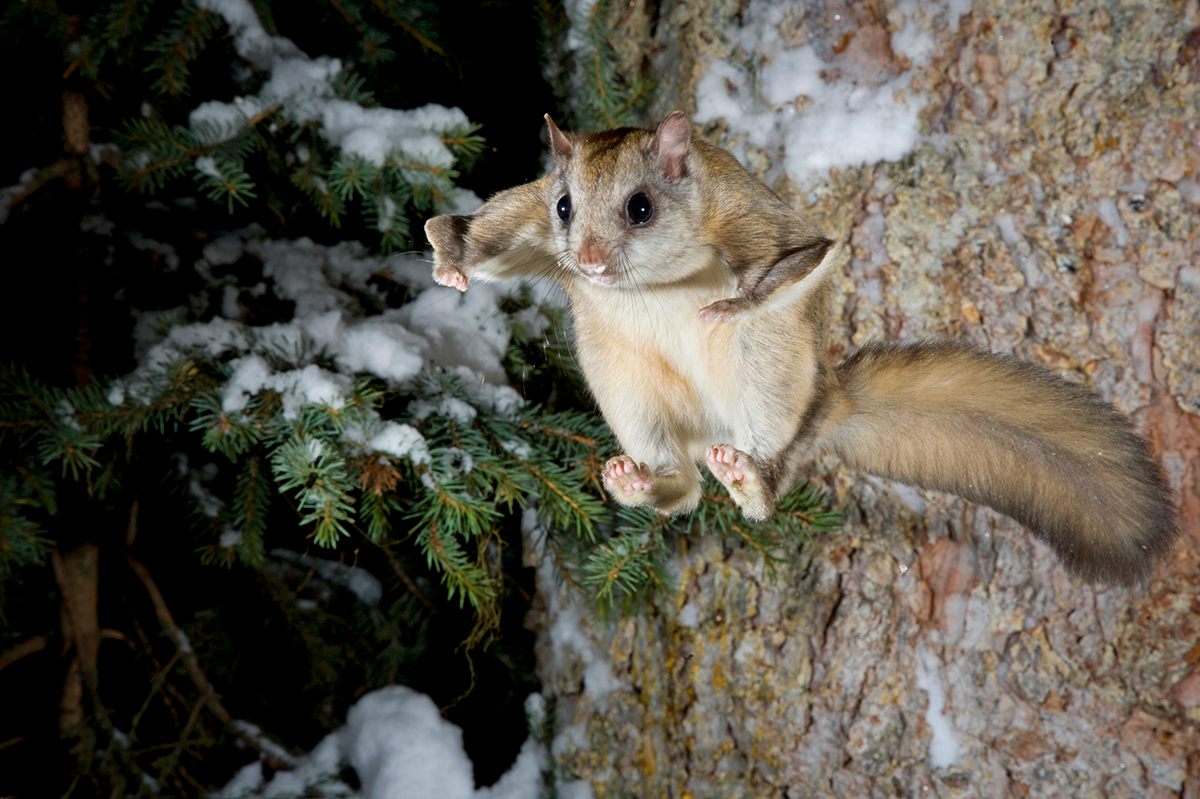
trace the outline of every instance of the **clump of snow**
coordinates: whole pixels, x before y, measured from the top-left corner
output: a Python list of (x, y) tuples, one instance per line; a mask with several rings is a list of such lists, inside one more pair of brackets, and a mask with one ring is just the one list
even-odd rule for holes
[[(421, 370), (439, 366), (458, 376), (467, 391), (469, 403), (453, 397), (433, 397), (431, 409), (413, 414), (418, 418), (434, 411), (468, 424), (480, 408), (511, 415), (524, 401), (507, 383), (502, 363), (511, 335), (506, 316), (499, 310), (506, 291), (490, 286), (475, 287), (465, 304), (456, 291), (433, 285), (428, 261), (413, 255), (372, 258), (354, 243), (325, 247), (309, 240), (269, 241), (252, 230), (224, 235), (208, 244), (194, 268), (210, 285), (221, 290), (223, 311), (240, 318), (242, 289), (212, 275), (213, 265), (235, 267), (244, 254), (261, 259), (264, 282), (245, 290), (246, 297), (272, 292), (296, 307), (292, 320), (259, 326), (220, 317), (201, 323), (178, 324), (186, 309), (143, 313), (136, 328), (140, 369), (112, 387), (109, 401), (150, 400), (162, 368), (190, 357), (229, 360), (232, 372), (220, 392), (225, 413), (243, 412), (252, 397), (268, 389), (281, 395), (285, 418), (296, 418), (305, 404), (342, 409), (354, 388), (353, 374), (369, 374), (399, 389), (411, 388)], [(395, 280), (418, 291), (414, 302), (363, 317), (364, 304), (386, 305), (386, 298), (376, 279)], [(427, 461), (428, 451), (415, 443), (408, 452), (415, 462)]]
[(126, 233), (126, 238), (130, 245), (138, 249), (153, 253), (161, 257), (168, 271), (173, 271), (179, 267), (179, 257), (174, 248), (169, 244), (148, 238), (138, 231), (130, 231)]
[(335, 351), (338, 365), (347, 372), (359, 372), (372, 374), (394, 385), (404, 384), (418, 374), (424, 366), (423, 351), (427, 345), (424, 340), (401, 325), (377, 317), (347, 325), (335, 324), (328, 338), (316, 337), (318, 342)]
[[(470, 122), (460, 109), (430, 104), (409, 111), (363, 106), (337, 97), (333, 83), (343, 69), (340, 60), (327, 57), (309, 58), (288, 38), (267, 35), (249, 0), (200, 0), (200, 6), (220, 14), (228, 25), (239, 54), (257, 69), (270, 73), (258, 94), (235, 98), (232, 102), (208, 101), (194, 108), (188, 120), (193, 130), (216, 141), (235, 134), (243, 126), (275, 110), (298, 124), (317, 122), (319, 134), (346, 156), (357, 156), (381, 166), (392, 156), (402, 165), (411, 164), (404, 172), (406, 179), (415, 184), (432, 182), (437, 171), (452, 166), (455, 157), (441, 139), (444, 132), (466, 128)], [(215, 164), (198, 159), (195, 166), (203, 175), (215, 170)]]
[[(442, 718), (431, 698), (404, 686), (389, 686), (366, 695), (349, 710), (345, 726), (325, 737), (310, 754), (295, 761), (293, 770), (277, 772), (266, 785), (260, 761), (245, 766), (215, 796), (222, 799), (311, 795), (384, 799), (537, 799), (549, 761), (546, 750), (534, 738), (526, 741), (511, 769), (492, 786), (474, 789), (473, 767), (463, 748), (461, 729)], [(357, 793), (335, 777), (343, 763), (353, 768), (362, 787)], [(541, 702), (527, 702), (527, 708), (537, 708)], [(564, 795), (584, 796), (572, 787), (573, 794)]]
[(184, 460), (183, 464), (183, 473), (188, 477), (188, 491), (202, 515), (210, 519), (217, 519), (221, 514), (225, 505), (224, 501), (211, 491), (208, 487), (216, 478), (218, 470), (216, 464), (209, 463), (198, 469), (191, 469)]
[(233, 549), (239, 547), (242, 543), (244, 539), (242, 531), (231, 526), (226, 526), (222, 531), (219, 537), (219, 546), (225, 549)]
[(398, 208), (396, 203), (391, 197), (383, 196), (379, 205), (377, 225), (378, 230), (385, 233), (390, 231), (394, 225)]
[(1128, 244), (1129, 234), (1115, 202), (1111, 197), (1101, 199), (1098, 203), (1098, 216), (1112, 232), (1118, 246), (1124, 247)]
[(299, 53), (298, 48), (287, 38), (267, 35), (257, 14), (248, 0), (197, 0), (198, 6), (216, 13), (224, 18), (234, 36), (235, 46), (240, 56), (259, 68), (266, 68), (277, 59)]
[(585, 632), (583, 625), (585, 609), (579, 597), (575, 593), (561, 591), (555, 575), (552, 559), (544, 554), (544, 544), (547, 532), (537, 515), (536, 506), (531, 502), (523, 512), (522, 527), (525, 548), (537, 565), (538, 590), (547, 600), (547, 616), (550, 621), (546, 632), (556, 659), (577, 658), (582, 665), (584, 694), (597, 703), (603, 703), (612, 691), (621, 688), (622, 684), (613, 673), (608, 659)]
[(591, 45), (586, 36), (590, 16), (597, 0), (565, 0), (563, 5), (569, 24), (565, 45), (568, 50), (574, 52), (588, 49)]
[(318, 405), (340, 410), (353, 385), (347, 376), (330, 372), (314, 365), (273, 374), (265, 359), (258, 355), (249, 355), (235, 360), (233, 373), (223, 389), (222, 408), (227, 414), (244, 410), (251, 397), (268, 388), (280, 394), (283, 399), (283, 415), (289, 419), (296, 419), (303, 405)]
[(421, 420), (431, 415), (436, 414), (449, 418), (462, 425), (470, 424), (477, 415), (477, 410), (469, 404), (455, 397), (449, 396), (443, 396), (436, 400), (422, 400), (413, 404), (412, 410), (415, 418)]
[(362, 782), (364, 799), (384, 799), (395, 794), (393, 785), (403, 786), (406, 794), (413, 797), (441, 797), (445, 799), (465, 799), (474, 793), (472, 766), (463, 749), (461, 730), (442, 718), (435, 704), (428, 697), (401, 686), (393, 686), (373, 693), (358, 702), (349, 712), (346, 726), (340, 734), (343, 751)]
[(223, 180), (223, 176), (217, 167), (213, 158), (206, 156), (195, 158), (194, 165), (200, 174), (219, 180)]
[(688, 628), (695, 629), (699, 624), (699, 610), (698, 606), (691, 602), (687, 602), (680, 610), (677, 621), (680, 625)]
[(123, 385), (118, 382), (114, 382), (107, 394), (106, 399), (111, 405), (118, 406), (122, 405), (125, 400), (125, 390)]
[(320, 108), (321, 134), (346, 154), (361, 157), (377, 166), (382, 166), (389, 155), (399, 153), (404, 161), (416, 161), (422, 166), (405, 171), (406, 179), (416, 183), (429, 182), (431, 173), (424, 166), (442, 168), (452, 166), (454, 156), (442, 141), (441, 134), (449, 130), (465, 128), (469, 123), (466, 116), (460, 109), (431, 104), (408, 111), (380, 108), (366, 108), (344, 100), (329, 99)]
[(26, 193), (36, 180), (39, 172), (38, 168), (30, 168), (20, 175), (16, 184), (0, 189), (0, 224), (4, 224), (8, 218), (13, 202)]
[(270, 554), (274, 558), (291, 563), (316, 574), (327, 583), (344, 587), (356, 596), (362, 603), (372, 606), (377, 605), (383, 594), (383, 588), (378, 578), (362, 568), (336, 562), (328, 559), (314, 557), (284, 549), (274, 549)]
[(205, 260), (211, 265), (228, 265), (234, 263), (243, 255), (244, 249), (242, 237), (228, 234), (217, 238), (205, 245), (202, 253)]
[(959, 736), (945, 710), (945, 693), (937, 659), (930, 651), (918, 647), (916, 665), (916, 686), (927, 694), (927, 707), (925, 715), (925, 721), (931, 732), (930, 752), (930, 764), (936, 768), (943, 768), (957, 763), (962, 756), (963, 749)]
[[(927, 62), (933, 50), (929, 7), (914, 3), (900, 3), (901, 25), (891, 36), (892, 49), (910, 59), (910, 67), (891, 79), (874, 86), (839, 72), (826, 62), (812, 43), (792, 46), (779, 31), (789, 7), (753, 0), (743, 16), (743, 27), (734, 40), (741, 57), (732, 61), (712, 59), (697, 87), (697, 122), (725, 119), (734, 138), (733, 151), (744, 160), (748, 144), (777, 154), (787, 176), (802, 188), (813, 185), (832, 169), (902, 158), (919, 140), (918, 115), (925, 101), (909, 92), (913, 72)], [(735, 63), (754, 58), (763, 53), (767, 59), (755, 86)], [(955, 25), (968, 6), (957, 0), (947, 10), (933, 4), (941, 19)]]
[(496, 313), (498, 301), (510, 289), (497, 284), (475, 283), (467, 293), (448, 295), (442, 291), (430, 290), (423, 292), (403, 310), (399, 317), (409, 329), (418, 330), (429, 340), (431, 357), (443, 361), (452, 353), (456, 362), (471, 367), (494, 381), (504, 381), (505, 377), (500, 364), (511, 338), (511, 330), (504, 316)]
[(533, 454), (532, 447), (526, 442), (519, 440), (508, 440), (501, 442), (501, 447), (507, 452), (517, 458), (523, 460), (527, 460), (531, 458)]
[(367, 449), (394, 457), (408, 459), (415, 464), (429, 464), (431, 459), (425, 439), (419, 431), (409, 425), (386, 421), (380, 427), (369, 439), (363, 442)]

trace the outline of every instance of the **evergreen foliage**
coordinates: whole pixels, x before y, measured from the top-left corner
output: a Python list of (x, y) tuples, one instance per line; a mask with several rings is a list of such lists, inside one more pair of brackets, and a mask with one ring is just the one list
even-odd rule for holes
[[(0, 671), (51, 646), (72, 652), (79, 716), (59, 723), (74, 760), (65, 794), (149, 795), (198, 792), (195, 765), (234, 739), (273, 762), (278, 748), (225, 710), (221, 694), (244, 713), (294, 711), (296, 727), (312, 735), (335, 726), (350, 696), (392, 681), (429, 682), (463, 642), (471, 660), (455, 691), (492, 680), (532, 690), (529, 646), (519, 647), (522, 537), (538, 529), (562, 576), (606, 610), (636, 611), (654, 590), (670, 587), (665, 568), (680, 535), (714, 534), (751, 546), (770, 562), (837, 521), (819, 490), (798, 488), (768, 524), (747, 524), (720, 486), (706, 485), (701, 510), (680, 521), (617, 505), (601, 489), (601, 467), (619, 448), (588, 400), (571, 352), (569, 324), (561, 307), (538, 299), (542, 286), (520, 286), (480, 313), (478, 327), (505, 345), (501, 364), (515, 390), (481, 383), (481, 375), (386, 326), (395, 309), (417, 305), (429, 285), (428, 264), (411, 255), (372, 256), (359, 246), (272, 241), (271, 236), (307, 234), (314, 219), (385, 254), (410, 244), (422, 218), (460, 203), (459, 177), (484, 151), (476, 125), (444, 108), (392, 113), (376, 102), (381, 67), (404, 58), (443, 56), (426, 2), (313, 1), (315, 39), (353, 43), (335, 58), (304, 56), (275, 23), (298, 12), (275, 2), (107, 0), (81, 19), (59, 2), (13, 3), (0, 12), (0, 41), (16, 41), (32, 32), (62, 44), (66, 80), (87, 89), (101, 146), (77, 155), (80, 167), (45, 168), (19, 193), (22, 203), (53, 179), (80, 172), (82, 238), (138, 317), (135, 370), (61, 385), (31, 364), (0, 366)], [(576, 25), (586, 44), (572, 56), (578, 127), (604, 128), (632, 123), (651, 85), (614, 67), (607, 0), (599, 0)], [(102, 639), (96, 607), (81, 621), (65, 617), (104, 580), (104, 602), (125, 611), (117, 662), (137, 702), (113, 707), (84, 649)], [(344, 339), (356, 331), (410, 344), (420, 371), (353, 357)], [(405, 124), (411, 146), (353, 145), (331, 130), (347, 118), (377, 120), (356, 130), (364, 136)], [(282, 89), (281, 70), (262, 53), (287, 56), (308, 75), (302, 93)], [(258, 674), (255, 657), (269, 649), (304, 666)], [(72, 577), (73, 561), (99, 549), (104, 576)], [(253, 11), (262, 38), (228, 19), (231, 6)], [(171, 210), (157, 231), (137, 228), (152, 206)], [(62, 606), (62, 629), (49, 633), (46, 597)], [(154, 578), (163, 565), (183, 585), (159, 587)], [(542, 9), (549, 33), (565, 11)], [(231, 233), (212, 232), (214, 214)], [(197, 192), (209, 206), (192, 210)]]
[[(574, 540), (564, 549), (595, 598), (610, 605), (662, 584), (662, 561), (670, 552), (670, 537), (696, 530), (741, 540), (770, 560), (789, 543), (837, 525), (837, 514), (823, 509), (824, 497), (812, 486), (802, 486), (782, 500), (778, 512), (768, 524), (748, 524), (722, 488), (710, 484), (700, 508), (689, 518), (673, 521), (647, 510), (625, 508), (606, 501), (598, 483), (604, 456), (618, 448), (594, 413), (524, 405), (515, 411), (496, 410), (471, 392), (455, 372), (425, 371), (410, 393), (362, 376), (343, 404), (306, 403), (289, 419), (283, 394), (265, 388), (236, 413), (223, 409), (222, 388), (229, 361), (182, 359), (155, 369), (144, 394), (113, 403), (128, 381), (70, 391), (45, 386), (18, 368), (0, 372), (0, 442), (25, 480), (0, 483), (0, 515), (9, 520), (0, 536), (0, 567), (8, 571), (44, 559), (49, 542), (43, 531), (55, 512), (60, 481), (79, 483), (91, 498), (104, 499), (119, 483), (122, 466), (138, 450), (139, 437), (196, 436), (204, 450), (232, 464), (238, 477), (208, 516), (218, 540), (204, 546), (210, 562), (261, 567), (269, 508), (281, 499), (292, 506), (302, 531), (319, 547), (331, 548), (360, 536), (375, 544), (411, 535), (425, 563), (441, 580), (449, 598), (493, 620), (502, 578), (488, 544), (500, 544), (500, 524), (532, 498), (549, 528)], [(429, 461), (373, 455), (355, 441), (386, 414), (389, 420), (413, 425), (428, 446)], [(509, 363), (521, 363), (539, 343), (521, 339), (518, 330)], [(448, 406), (451, 412), (428, 412), (432, 405)]]
[[(414, 46), (431, 55), (444, 56), (429, 21), (430, 3), (384, 3), (356, 0), (319, 5), (335, 28), (348, 26), (358, 45), (348, 60), (312, 59), (304, 66), (310, 79), (297, 85), (295, 68), (281, 79), (258, 50), (271, 47), (300, 64), (307, 58), (298, 50), (280, 47), (270, 3), (254, 3), (262, 33), (229, 25), (217, 10), (239, 4), (214, 1), (164, 4), (146, 0), (108, 2), (85, 20), (66, 72), (90, 81), (102, 82), (110, 72), (125, 78), (140, 71), (149, 82), (147, 98), (136, 115), (117, 123), (114, 138), (120, 146), (120, 178), (125, 188), (150, 195), (188, 192), (194, 185), (210, 202), (235, 210), (262, 211), (253, 201), (263, 199), (274, 214), (304, 203), (333, 229), (352, 219), (358, 232), (386, 251), (413, 243), (411, 221), (454, 204), (457, 177), (483, 152), (477, 126), (464, 119), (410, 122), (437, 137), (454, 161), (448, 164), (425, 146), (409, 153), (397, 147), (376, 153), (377, 164), (329, 140), (316, 102), (343, 101), (342, 112), (383, 110), (353, 62), (371, 71), (395, 59), (398, 46)], [(9, 35), (32, 15), (44, 27), (70, 27), (72, 16), (55, 2), (23, 10), (13, 7), (0, 20), (0, 36)], [(208, 75), (199, 87), (193, 69), (204, 62), (241, 61), (243, 66), (216, 82)], [(224, 113), (205, 117), (201, 87), (216, 91), (215, 101), (234, 100)], [(326, 80), (312, 79), (323, 68)]]
[(638, 117), (652, 95), (655, 83), (640, 71), (624, 71), (619, 66), (614, 47), (614, 17), (624, 13), (623, 9), (609, 0), (596, 0), (592, 3), (568, 4), (572, 11), (566, 11), (553, 4), (542, 4), (542, 18), (548, 50), (556, 55), (548, 72), (571, 112), (566, 121), (575, 129), (596, 131), (635, 125), (643, 121)]

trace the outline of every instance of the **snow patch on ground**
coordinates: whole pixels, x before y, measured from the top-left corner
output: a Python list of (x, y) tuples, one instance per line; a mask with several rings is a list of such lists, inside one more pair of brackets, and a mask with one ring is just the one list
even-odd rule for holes
[[(276, 772), (267, 782), (260, 761), (245, 766), (215, 795), (216, 799), (298, 796), (343, 797), (364, 799), (538, 799), (549, 762), (545, 748), (532, 738), (526, 741), (511, 769), (490, 787), (475, 788), (472, 764), (463, 748), (462, 729), (442, 718), (436, 704), (427, 696), (404, 686), (389, 686), (366, 695), (349, 709), (345, 726), (324, 738), (309, 754), (296, 760), (293, 770)], [(342, 765), (353, 768), (362, 786), (357, 793), (337, 777)], [(540, 696), (532, 695), (526, 704), (532, 715), (544, 706)]]

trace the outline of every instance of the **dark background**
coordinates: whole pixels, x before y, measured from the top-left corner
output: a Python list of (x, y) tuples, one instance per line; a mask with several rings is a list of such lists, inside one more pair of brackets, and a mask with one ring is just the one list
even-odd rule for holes
[[(194, 288), (185, 275), (172, 272), (161, 256), (129, 246), (122, 235), (132, 230), (172, 245), (185, 265), (217, 232), (259, 222), (278, 238), (305, 236), (328, 243), (355, 237), (355, 227), (332, 230), (307, 209), (296, 207), (281, 220), (253, 208), (234, 211), (201, 199), (191, 208), (174, 201), (199, 194), (187, 181), (149, 197), (120, 187), (113, 167), (63, 152), (63, 94), (75, 91), (86, 101), (92, 143), (112, 141), (114, 132), (151, 100), (165, 119), (185, 125), (188, 111), (206, 99), (229, 100), (238, 92), (228, 68), (236, 58), (227, 35), (212, 43), (193, 64), (191, 95), (173, 101), (150, 94), (142, 62), (111, 63), (96, 80), (68, 70), (87, 4), (51, 4), (55, 15), (16, 2), (0, 13), (0, 106), (6, 110), (5, 146), (0, 148), (0, 186), (13, 186), (24, 171), (71, 160), (72, 166), (19, 200), (0, 229), (0, 363), (15, 363), (52, 385), (75, 388), (134, 368), (132, 332), (136, 311), (179, 306)], [(537, 176), (541, 167), (543, 113), (558, 111), (541, 63), (547, 33), (545, 9), (533, 4), (461, 0), (428, 5), (428, 17), (443, 55), (406, 46), (389, 62), (374, 66), (356, 57), (356, 38), (324, 2), (277, 4), (277, 28), (310, 55), (342, 56), (363, 76), (383, 106), (409, 109), (429, 102), (461, 107), (486, 139), (487, 148), (474, 167), (456, 182), (482, 196)], [(232, 646), (229, 660), (209, 673), (231, 711), (276, 733), (289, 733), (291, 745), (312, 746), (324, 733), (304, 652), (289, 636), (283, 620), (261, 612), (272, 588), (247, 570), (225, 570), (199, 564), (188, 520), (178, 517), (179, 486), (170, 481), (170, 451), (138, 438), (140, 468), (130, 472), (128, 489), (143, 497), (137, 554), (153, 569), (173, 610), (210, 652)], [(509, 572), (520, 576), (505, 605), (500, 644), (470, 654), (459, 646), (471, 631), (471, 615), (446, 602), (426, 628), (413, 630), (414, 650), (397, 679), (431, 695), (462, 728), (478, 784), (489, 784), (508, 768), (527, 734), (522, 701), (537, 685), (533, 672), (532, 637), (521, 625), (532, 591), (532, 574), (520, 568), (519, 546), (505, 554)], [(64, 673), (52, 650), (0, 672), (0, 795), (88, 795), (87, 784), (70, 783), (71, 760), (58, 747), (55, 719)], [(125, 507), (97, 507), (79, 489), (78, 497), (62, 497), (53, 535), (60, 546), (87, 539), (112, 546), (124, 536)], [(147, 665), (133, 648), (105, 642), (101, 647), (104, 703), (119, 709), (145, 695)], [(120, 563), (101, 560), (102, 623), (121, 628), (126, 617), (152, 618), (147, 602)], [(55, 627), (55, 585), (48, 566), (2, 598), (7, 619)], [(251, 754), (230, 749), (212, 756), (210, 779), (220, 783)], [(351, 690), (322, 707), (324, 719), (338, 718), (358, 696)], [(83, 229), (82, 221), (101, 216), (113, 224), (113, 235)], [(378, 553), (362, 552), (360, 564), (379, 574), (388, 572)], [(113, 710), (118, 727), (129, 722), (128, 711)], [(351, 685), (367, 666), (339, 677)], [(294, 537), (294, 518), (282, 526)]]

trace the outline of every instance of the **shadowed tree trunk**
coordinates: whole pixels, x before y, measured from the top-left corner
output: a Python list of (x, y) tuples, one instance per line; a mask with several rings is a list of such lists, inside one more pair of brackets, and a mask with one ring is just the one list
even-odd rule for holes
[[(902, 160), (841, 169), (802, 191), (784, 177), (771, 143), (748, 142), (747, 162), (826, 230), (851, 244), (831, 330), (839, 355), (871, 339), (949, 335), (1034, 361), (1092, 389), (1134, 419), (1163, 463), (1180, 505), (1181, 541), (1145, 586), (1126, 589), (1086, 584), (1067, 575), (1049, 550), (1011, 520), (963, 501), (814, 463), (813, 475), (832, 484), (848, 518), (842, 530), (815, 540), (770, 578), (757, 554), (701, 537), (680, 543), (677, 596), (664, 591), (652, 609), (616, 623), (585, 622), (591, 646), (542, 635), (540, 676), (558, 699), (556, 758), (562, 768), (592, 783), (597, 796), (1177, 796), (1200, 797), (1200, 203), (1200, 8), (1197, 3), (978, 2), (960, 18), (940, 8), (900, 29), (903, 14), (886, 0), (866, 7), (819, 1), (793, 5), (782, 17), (781, 42), (813, 45), (831, 68), (880, 80), (908, 74), (910, 93), (923, 98), (920, 141)], [(656, 112), (697, 110), (696, 87), (713, 57), (732, 64), (753, 88), (778, 52), (756, 53), (744, 40), (745, 3), (698, 0), (661, 3), (654, 27), (643, 8), (614, 10), (631, 70), (650, 66), (659, 85)], [(543, 582), (543, 627), (570, 614), (567, 588), (550, 597)], [(932, 49), (922, 65), (901, 55), (898, 37), (927, 37)], [(703, 131), (722, 145), (746, 139), (737, 126), (714, 118)], [(614, 679), (600, 691), (593, 676), (606, 665)]]

